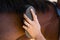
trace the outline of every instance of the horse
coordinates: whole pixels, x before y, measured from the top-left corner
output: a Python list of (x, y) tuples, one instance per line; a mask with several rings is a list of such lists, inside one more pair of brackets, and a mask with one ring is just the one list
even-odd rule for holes
[[(36, 14), (39, 22), (41, 26), (41, 31), (44, 36), (46, 39), (47, 40), (59, 40), (59, 26), (60, 20), (59, 22), (60, 19), (57, 12), (56, 6), (52, 3), (48, 1), (45, 1), (45, 2), (48, 6), (49, 9), (42, 12), (41, 10), (39, 11), (40, 10), (36, 10)], [(27, 39), (26, 35), (24, 35), (20, 37), (16, 40), (22, 39), (20, 40), (30, 40), (28, 39)], [(37, 9), (38, 9), (38, 8), (37, 7)]]
[[(24, 31), (25, 31), (22, 27), (23, 23), (22, 19), (23, 21), (23, 15), (18, 13), (18, 14), (15, 12), (16, 13), (12, 12), (8, 12), (6, 13), (0, 13), (0, 40), (28, 40), (30, 39), (26, 36)], [(59, 32), (59, 17), (56, 10), (54, 5), (52, 4), (54, 3), (48, 2), (44, 2), (49, 5), (48, 6), (49, 9), (44, 11), (43, 9), (43, 11), (39, 10), (41, 11), (37, 10), (36, 9), (36, 14), (39, 22), (41, 26), (41, 31), (44, 36), (47, 40), (58, 40)], [(37, 9), (37, 7), (35, 8)], [(34, 3), (34, 5), (35, 5), (35, 4)], [(8, 13), (9, 13), (9, 14), (8, 15)]]

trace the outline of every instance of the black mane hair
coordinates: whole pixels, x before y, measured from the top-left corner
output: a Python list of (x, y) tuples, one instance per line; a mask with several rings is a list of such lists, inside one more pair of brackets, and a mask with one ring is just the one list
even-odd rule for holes
[(51, 4), (52, 4), (55, 10), (56, 10), (56, 8), (53, 3), (49, 2), (50, 1), (40, 0), (0, 0), (0, 12), (6, 12), (13, 11), (11, 12), (15, 11), (13, 12), (17, 11), (21, 12), (21, 9), (23, 13), (23, 11), (22, 7), (25, 5), (31, 5), (36, 8), (36, 10), (44, 12), (44, 11), (49, 9), (48, 5)]
[(48, 7), (45, 3), (45, 0), (24, 0), (26, 5), (27, 4), (34, 6), (32, 7), (36, 7), (34, 8), (38, 11), (42, 11), (43, 12), (48, 9)]
[(14, 12), (20, 8), (24, 3), (22, 0), (0, 0), (0, 12)]
[(36, 10), (44, 12), (47, 11), (45, 10), (49, 11), (49, 6), (47, 5), (52, 5), (52, 6), (54, 10), (58, 17), (58, 14), (56, 6), (54, 3), (47, 0), (28, 0), (24, 2), (26, 2), (26, 4), (29, 4), (35, 7), (36, 9)]
[(56, 12), (57, 13), (56, 7), (55, 4), (47, 0), (24, 0), (25, 5), (33, 5), (31, 6), (35, 7), (36, 10), (41, 11), (43, 12), (47, 10), (48, 11), (49, 10), (49, 6), (47, 5), (52, 5), (54, 9)]

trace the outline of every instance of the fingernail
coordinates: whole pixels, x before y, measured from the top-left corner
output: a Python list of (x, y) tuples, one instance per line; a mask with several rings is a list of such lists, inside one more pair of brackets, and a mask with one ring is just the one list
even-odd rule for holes
[(33, 10), (32, 8), (31, 11)]

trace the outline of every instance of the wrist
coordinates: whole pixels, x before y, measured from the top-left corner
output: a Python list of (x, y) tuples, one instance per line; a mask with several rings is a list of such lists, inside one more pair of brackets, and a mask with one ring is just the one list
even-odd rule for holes
[(32, 40), (36, 40), (34, 39), (29, 39)]
[(41, 33), (37, 35), (35, 39), (38, 40), (46, 40), (42, 33), (40, 32)]

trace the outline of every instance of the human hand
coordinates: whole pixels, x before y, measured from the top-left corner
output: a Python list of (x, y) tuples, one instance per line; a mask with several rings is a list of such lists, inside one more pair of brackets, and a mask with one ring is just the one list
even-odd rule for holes
[[(29, 19), (24, 13), (24, 18), (25, 18), (24, 23), (25, 25), (23, 25), (23, 28), (31, 35), (32, 38), (36, 38), (38, 34), (38, 35), (41, 34), (41, 27), (38, 21), (36, 14), (34, 13), (34, 11), (31, 9), (31, 12), (33, 17), (33, 21)], [(26, 26), (25, 26), (26, 25)]]

